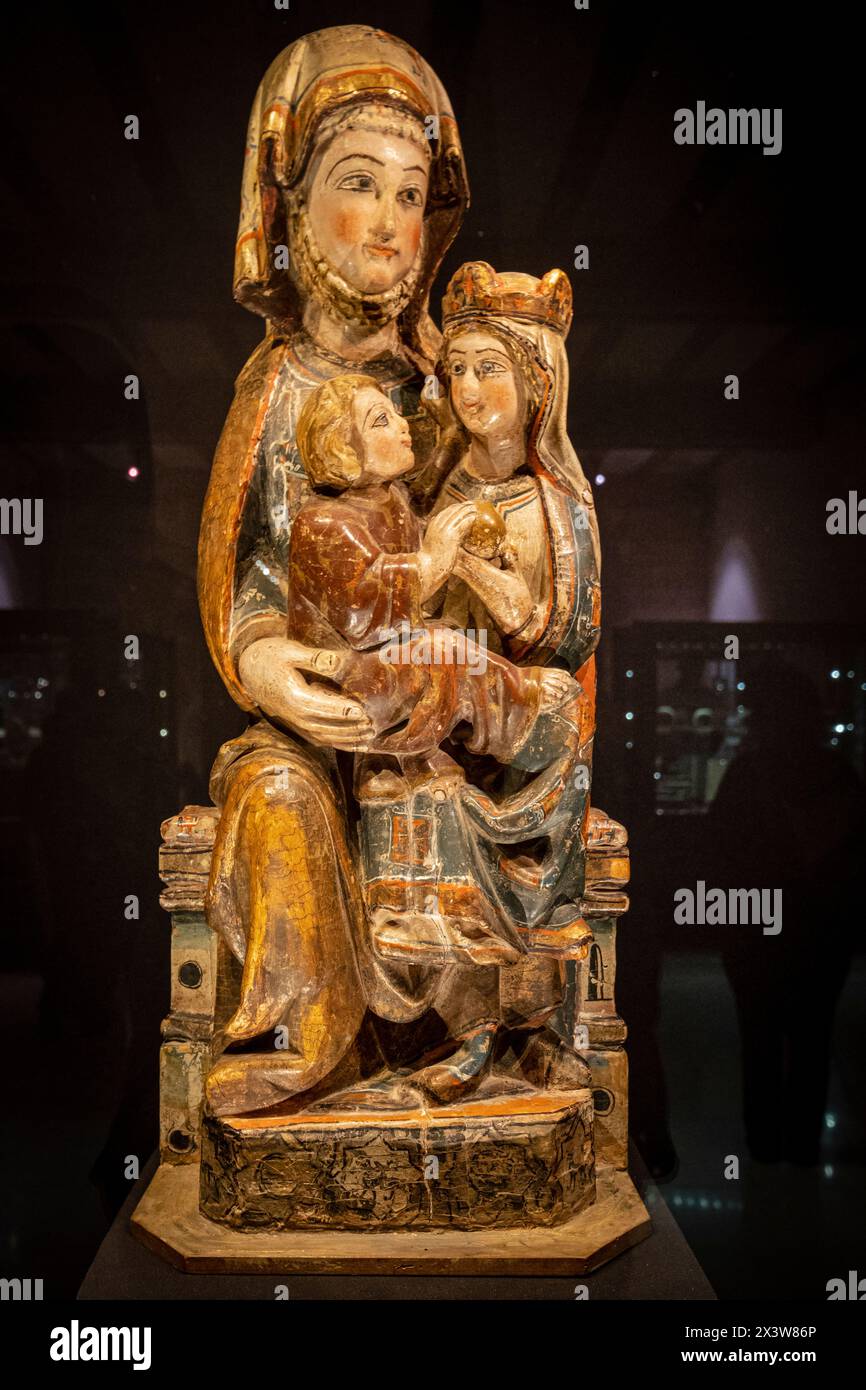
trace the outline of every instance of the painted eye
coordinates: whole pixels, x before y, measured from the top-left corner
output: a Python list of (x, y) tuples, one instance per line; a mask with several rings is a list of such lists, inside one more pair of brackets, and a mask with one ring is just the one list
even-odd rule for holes
[(465, 372), (465, 365), (461, 363), (455, 363), (451, 368), (451, 376), (462, 376)]
[(365, 192), (375, 191), (376, 187), (375, 179), (370, 173), (362, 172), (347, 174), (336, 186), (342, 190)]
[(388, 421), (388, 417), (387, 412), (383, 411), (375, 417), (372, 423), (372, 428), (379, 428), (387, 425)]
[(421, 189), (416, 186), (413, 186), (403, 190), (398, 195), (401, 202), (413, 207), (423, 207), (424, 203), (424, 196)]
[(484, 360), (479, 365), (481, 375), (489, 375), (501, 373), (505, 370), (504, 365), (498, 362), (491, 360)]

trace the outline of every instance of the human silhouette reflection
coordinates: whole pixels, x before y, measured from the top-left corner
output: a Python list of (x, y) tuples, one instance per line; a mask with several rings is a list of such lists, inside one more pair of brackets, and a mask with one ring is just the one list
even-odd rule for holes
[(837, 751), (824, 747), (825, 721), (818, 692), (812, 681), (794, 666), (775, 660), (741, 668), (749, 717), (747, 739), (725, 775), (709, 814), (709, 842), (717, 847), (714, 883), (726, 888), (782, 888), (782, 930), (778, 936), (764, 935), (760, 926), (727, 926), (721, 952), (736, 1002), (742, 1046), (742, 1083), (746, 1135), (751, 1154), (757, 1161), (817, 1165), (826, 1106), (834, 1014), (852, 960), (864, 878), (862, 858), (866, 811), (862, 780)]

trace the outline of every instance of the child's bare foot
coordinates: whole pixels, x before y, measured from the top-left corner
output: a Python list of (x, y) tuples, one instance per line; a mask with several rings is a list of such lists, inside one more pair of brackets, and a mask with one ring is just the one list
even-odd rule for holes
[(577, 684), (567, 672), (555, 669), (544, 671), (540, 679), (541, 691), (540, 711), (547, 712), (556, 708), (570, 699), (577, 693)]

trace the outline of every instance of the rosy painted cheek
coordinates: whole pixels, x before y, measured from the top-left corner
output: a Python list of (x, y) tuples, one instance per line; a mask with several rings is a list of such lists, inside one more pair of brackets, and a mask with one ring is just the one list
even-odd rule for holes
[(354, 246), (364, 239), (363, 234), (365, 230), (365, 219), (358, 213), (343, 209), (336, 213), (331, 224), (332, 234), (335, 240), (345, 245)]
[(409, 228), (406, 237), (406, 241), (409, 252), (413, 260), (418, 249), (421, 239), (421, 222), (413, 223)]
[(484, 393), (484, 403), (486, 407), (500, 415), (510, 413), (513, 407), (513, 393), (509, 385), (490, 383)]

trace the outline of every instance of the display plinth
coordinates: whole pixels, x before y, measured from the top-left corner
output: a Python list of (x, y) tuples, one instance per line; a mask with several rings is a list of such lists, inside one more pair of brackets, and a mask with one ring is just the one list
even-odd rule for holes
[(384, 1232), (336, 1231), (236, 1232), (209, 1220), (199, 1210), (199, 1164), (161, 1165), (131, 1218), (130, 1230), (141, 1243), (187, 1273), (243, 1274), (282, 1273), (434, 1275), (438, 1274), (568, 1276), (589, 1273), (651, 1235), (650, 1217), (627, 1173), (607, 1166), (597, 1169), (595, 1202), (559, 1227), (477, 1231)]

